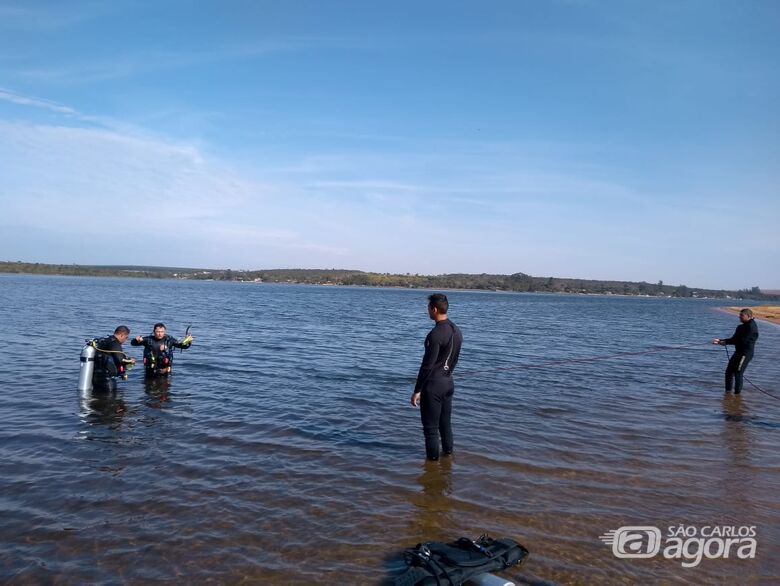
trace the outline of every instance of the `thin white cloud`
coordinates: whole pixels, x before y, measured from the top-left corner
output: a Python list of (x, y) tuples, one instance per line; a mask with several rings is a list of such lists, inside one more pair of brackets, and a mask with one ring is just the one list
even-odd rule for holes
[[(111, 217), (120, 211), (125, 220), (134, 220), (134, 229), (142, 229), (145, 223), (188, 222), (198, 218), (211, 218), (226, 210), (241, 204), (243, 197), (262, 197), (263, 187), (249, 183), (212, 162), (206, 162), (195, 148), (123, 135), (108, 130), (5, 123), (0, 123), (0, 131), (10, 140), (0, 149), (4, 160), (15, 170), (6, 180), (13, 176), (15, 197), (9, 193), (1, 194), (7, 205), (12, 205), (18, 214), (29, 222), (44, 228), (48, 222), (59, 223), (70, 221), (82, 229), (84, 222), (95, 226), (112, 224)], [(83, 206), (92, 207), (89, 214), (77, 213)], [(105, 207), (98, 204), (102, 199), (108, 203)], [(26, 193), (27, 197), (20, 197), (19, 191)]]
[(69, 106), (38, 97), (26, 95), (4, 88), (0, 88), (0, 100), (18, 105), (47, 111), (55, 114), (62, 115), (63, 120), (73, 124), (112, 131), (118, 136), (133, 137), (159, 143), (171, 144), (171, 141), (159, 137), (151, 133), (147, 129), (109, 117), (89, 115), (83, 113)]
[(424, 189), (424, 186), (386, 181), (369, 181), (365, 180), (345, 181), (337, 181), (316, 181), (309, 184), (309, 187), (313, 189), (345, 189), (394, 191), (407, 192), (418, 192)]
[(180, 51), (174, 50), (140, 50), (93, 57), (88, 61), (76, 62), (72, 60), (47, 67), (19, 67), (6, 73), (31, 82), (62, 83), (72, 84), (89, 83), (126, 78), (158, 71), (194, 67), (201, 68), (209, 64), (262, 57), (271, 54), (307, 50), (316, 47), (320, 48), (336, 41), (315, 37), (275, 37), (262, 40), (255, 40), (225, 44), (206, 49)]
[(79, 116), (77, 111), (69, 107), (47, 100), (27, 96), (14, 92), (0, 88), (0, 100), (20, 105), (44, 109), (61, 114), (75, 116)]
[[(205, 156), (197, 148), (142, 137), (123, 135), (108, 129), (82, 128), (0, 122), (0, 134), (6, 138), (0, 145), (0, 215), (5, 226), (49, 233), (63, 231), (84, 236), (87, 241), (116, 236), (118, 229), (127, 236), (126, 245), (141, 251), (150, 243), (161, 248), (147, 263), (164, 264), (172, 249), (204, 250), (207, 258), (221, 259), (221, 265), (229, 266), (235, 259), (250, 267), (255, 254), (272, 249), (295, 258), (315, 254), (320, 258), (343, 257), (350, 247), (329, 242), (327, 233), (316, 229), (315, 217), (322, 217), (327, 201), (306, 205), (305, 195), (289, 191), (286, 187), (258, 182), (239, 175), (225, 164)], [(190, 264), (202, 266), (200, 262), (190, 260)]]

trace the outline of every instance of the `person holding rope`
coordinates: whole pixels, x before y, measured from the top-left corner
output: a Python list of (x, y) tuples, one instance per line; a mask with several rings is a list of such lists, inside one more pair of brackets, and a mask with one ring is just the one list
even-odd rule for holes
[(445, 294), (433, 294), (428, 297), (428, 316), (435, 322), (435, 326), (428, 334), (425, 340), (425, 351), (411, 398), (411, 405), (415, 407), (419, 406), (425, 440), (426, 455), (429, 460), (439, 460), (441, 438), (441, 449), (446, 456), (453, 452), (453, 438), (451, 426), (452, 399), (454, 392), (453, 372), (458, 360), (463, 338), (460, 330), (448, 317), (448, 300)]
[(116, 376), (125, 376), (126, 365), (135, 363), (135, 359), (128, 359), (122, 348), (122, 344), (127, 341), (130, 331), (127, 326), (121, 325), (115, 329), (113, 335), (97, 340), (96, 347), (95, 363), (92, 380), (94, 391), (116, 391)]
[(741, 393), (743, 386), (743, 374), (753, 357), (755, 344), (759, 336), (758, 329), (750, 309), (745, 308), (740, 311), (739, 318), (741, 322), (730, 339), (714, 339), (711, 343), (719, 345), (735, 345), (734, 353), (730, 358), (725, 373), (725, 392), (730, 392), (733, 386), (735, 396)]

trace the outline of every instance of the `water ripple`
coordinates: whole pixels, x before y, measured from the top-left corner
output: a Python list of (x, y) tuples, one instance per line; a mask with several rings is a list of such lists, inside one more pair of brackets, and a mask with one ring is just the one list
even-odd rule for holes
[[(188, 282), (0, 276), (3, 327), (0, 408), (0, 581), (11, 584), (146, 582), (324, 584), (380, 583), (405, 548), (422, 541), (488, 533), (517, 538), (533, 552), (528, 564), (508, 575), (526, 584), (762, 582), (777, 573), (770, 547), (780, 542), (780, 419), (777, 402), (748, 388), (740, 399), (721, 391), (725, 354), (705, 342), (731, 333), (736, 321), (706, 301), (451, 292), (452, 314), (465, 336), (454, 407), (456, 454), (438, 463), (424, 463), (419, 413), (407, 405), (428, 325), (423, 291)], [(191, 323), (196, 342), (191, 350), (177, 354), (171, 384), (145, 384), (138, 368), (114, 395), (77, 394), (78, 355), (84, 339), (107, 334), (121, 321), (143, 335), (160, 319), (179, 337)], [(672, 560), (618, 560), (597, 536), (623, 525), (674, 525), (678, 523), (756, 525), (760, 553), (756, 560), (708, 560), (688, 571)], [(749, 373), (763, 388), (778, 390), (780, 329), (760, 323), (761, 339)], [(701, 342), (700, 348), (624, 356), (619, 354)]]

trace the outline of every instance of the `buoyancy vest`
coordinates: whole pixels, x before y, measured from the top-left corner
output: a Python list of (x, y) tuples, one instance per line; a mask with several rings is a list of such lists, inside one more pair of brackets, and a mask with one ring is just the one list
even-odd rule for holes
[[(174, 348), (173, 344), (176, 340), (167, 334), (164, 338), (158, 340), (151, 336), (145, 338), (143, 358), (143, 362), (147, 373), (156, 376), (166, 375), (171, 372)], [(161, 346), (165, 346), (165, 350), (160, 350)]]
[(432, 542), (422, 543), (404, 552), (404, 559), (408, 567), (405, 572), (394, 579), (393, 586), (453, 586), (462, 584), (467, 580), (478, 575), (501, 570), (522, 563), (529, 555), (528, 549), (510, 539), (495, 539), (483, 534), (477, 541), (463, 537), (451, 543)]
[(94, 341), (96, 351), (94, 372), (99, 376), (106, 377), (112, 377), (123, 374), (124, 370), (122, 364), (122, 360), (125, 356), (121, 349), (121, 346), (114, 336), (112, 335)]

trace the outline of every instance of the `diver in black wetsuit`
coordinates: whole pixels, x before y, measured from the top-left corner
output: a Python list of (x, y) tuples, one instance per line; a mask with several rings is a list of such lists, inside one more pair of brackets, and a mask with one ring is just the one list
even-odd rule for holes
[(460, 329), (447, 317), (448, 303), (446, 295), (440, 294), (429, 295), (428, 314), (436, 323), (425, 339), (425, 351), (411, 399), (412, 406), (420, 406), (422, 423), (425, 439), (426, 455), (429, 460), (438, 460), (440, 451), (440, 436), (442, 450), (445, 456), (453, 452), (453, 438), (451, 426), (452, 400), (454, 392), (454, 384), (452, 373), (457, 364), (462, 343), (462, 335)]
[(128, 359), (122, 348), (122, 344), (127, 340), (130, 332), (128, 326), (121, 325), (116, 328), (113, 335), (98, 340), (96, 344), (95, 364), (92, 379), (93, 389), (97, 391), (116, 391), (116, 377), (125, 375), (125, 365), (134, 363), (134, 359)]
[(181, 341), (167, 334), (165, 325), (161, 323), (156, 323), (153, 328), (153, 334), (145, 337), (138, 336), (131, 341), (131, 346), (144, 346), (144, 355), (143, 359), (146, 376), (151, 377), (167, 376), (172, 372), (173, 353), (175, 348), (187, 349), (192, 345), (193, 337), (188, 335)]
[(725, 339), (714, 339), (711, 343), (721, 345), (735, 345), (734, 353), (729, 360), (725, 373), (725, 392), (731, 392), (733, 382), (734, 394), (740, 394), (743, 387), (743, 374), (754, 354), (754, 346), (759, 336), (758, 329), (750, 309), (746, 308), (740, 311), (739, 318), (741, 323), (736, 329), (732, 337)]

